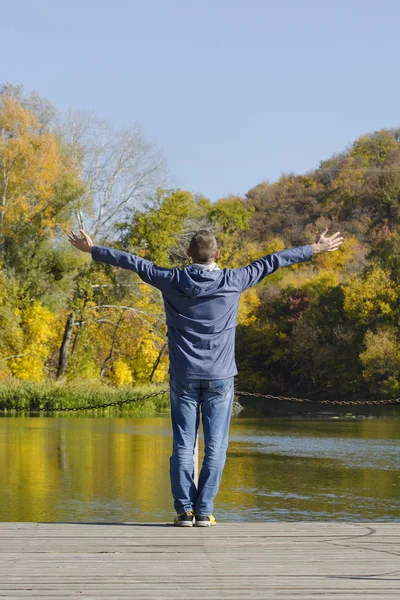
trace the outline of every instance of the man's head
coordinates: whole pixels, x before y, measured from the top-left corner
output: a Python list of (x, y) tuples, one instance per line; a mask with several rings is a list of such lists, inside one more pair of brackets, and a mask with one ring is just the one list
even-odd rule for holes
[(187, 253), (189, 257), (191, 257), (194, 263), (210, 263), (219, 257), (220, 253), (218, 249), (216, 239), (212, 233), (207, 230), (201, 230), (193, 235)]

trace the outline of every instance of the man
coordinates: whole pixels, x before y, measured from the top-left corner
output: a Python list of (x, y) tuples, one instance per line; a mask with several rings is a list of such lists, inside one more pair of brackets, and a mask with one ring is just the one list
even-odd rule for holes
[[(170, 464), (171, 489), (177, 514), (174, 523), (179, 526), (209, 526), (216, 523), (212, 515), (213, 502), (218, 490), (225, 461), (234, 388), (233, 379), (237, 372), (234, 355), (234, 346), (237, 312), (241, 293), (281, 267), (311, 260), (314, 253), (337, 251), (343, 240), (339, 232), (327, 238), (327, 228), (317, 239), (317, 243), (270, 254), (242, 268), (220, 270), (215, 261), (220, 255), (215, 237), (206, 230), (199, 231), (193, 236), (187, 253), (193, 262), (185, 269), (156, 267), (152, 262), (129, 253), (95, 245), (87, 234), (81, 229), (82, 239), (72, 231), (68, 238), (71, 244), (82, 251), (90, 252), (94, 260), (134, 271), (141, 279), (162, 291), (168, 329), (170, 368), (170, 394), (173, 435), (173, 448)], [(201, 407), (205, 452), (197, 488), (194, 481), (194, 452)]]

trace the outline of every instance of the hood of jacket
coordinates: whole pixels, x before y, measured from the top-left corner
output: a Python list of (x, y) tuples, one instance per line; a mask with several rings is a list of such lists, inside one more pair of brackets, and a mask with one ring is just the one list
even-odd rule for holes
[(180, 271), (179, 270), (177, 290), (185, 296), (193, 298), (204, 295), (209, 295), (217, 291), (223, 279), (223, 270), (218, 268), (214, 270), (210, 270), (206, 268), (199, 269), (191, 265)]

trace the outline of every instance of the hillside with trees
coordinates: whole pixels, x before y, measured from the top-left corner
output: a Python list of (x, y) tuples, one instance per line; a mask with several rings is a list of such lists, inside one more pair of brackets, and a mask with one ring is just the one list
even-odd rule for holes
[(157, 148), (149, 144), (138, 125), (119, 130), (94, 115), (72, 111), (62, 119), (48, 101), (13, 86), (2, 87), (0, 97), (0, 381), (102, 381), (112, 386), (165, 382), (169, 374), (163, 306), (159, 292), (145, 285), (135, 274), (91, 261), (90, 256), (80, 254), (67, 243), (66, 234), (71, 228), (84, 227), (96, 244), (116, 247), (135, 253), (166, 267), (187, 264), (186, 250), (191, 235), (200, 228), (211, 228), (217, 236), (222, 254), (220, 266), (238, 267), (273, 251), (313, 242), (317, 234), (327, 227), (331, 233), (341, 230), (346, 239), (339, 252), (318, 256), (311, 262), (280, 270), (242, 296), (237, 334), (237, 357), (240, 388), (253, 391), (295, 395), (313, 394), (317, 398), (382, 398), (400, 395), (399, 269), (400, 265), (399, 207), (400, 191), (400, 130), (383, 130), (362, 136), (343, 152), (321, 162), (318, 169), (302, 175), (285, 174), (277, 182), (258, 184), (243, 198), (233, 196), (213, 201), (181, 189), (165, 189), (165, 164)]

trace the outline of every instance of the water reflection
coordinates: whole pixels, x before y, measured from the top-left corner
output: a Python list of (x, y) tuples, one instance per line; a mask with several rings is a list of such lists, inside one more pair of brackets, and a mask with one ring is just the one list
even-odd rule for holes
[[(216, 504), (215, 516), (227, 521), (310, 520), (399, 521), (400, 505), (399, 421), (391, 419), (344, 421), (323, 421), (298, 419), (256, 419), (234, 418), (231, 425), (230, 444), (223, 480)], [(172, 439), (169, 416), (149, 418), (93, 418), (87, 417), (65, 418), (33, 418), (25, 417), (0, 419), (0, 521), (166, 521), (171, 519), (172, 511), (168, 471)]]

